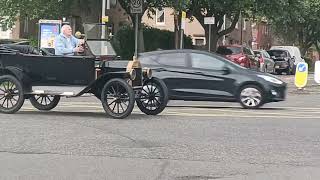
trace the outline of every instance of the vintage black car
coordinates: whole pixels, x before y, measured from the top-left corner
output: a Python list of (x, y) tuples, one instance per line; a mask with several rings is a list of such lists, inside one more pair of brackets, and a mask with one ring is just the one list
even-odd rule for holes
[[(101, 100), (104, 109), (107, 114), (114, 118), (124, 118), (131, 114), (136, 102), (141, 111), (149, 115), (156, 115), (162, 112), (166, 106), (168, 100), (167, 89), (166, 85), (159, 79), (152, 77), (152, 71), (147, 68), (142, 68), (139, 60), (135, 59), (132, 61), (112, 61), (110, 58), (114, 57), (114, 52), (109, 42), (103, 38), (97, 38), (99, 34), (100, 25), (89, 25), (85, 27), (86, 33), (86, 50), (84, 54), (77, 56), (56, 56), (45, 50), (41, 50), (43, 54), (39, 53), (39, 51), (28, 45), (0, 45), (0, 112), (5, 113), (14, 113), (18, 111), (24, 103), (25, 99), (29, 99), (34, 107), (40, 110), (48, 111), (56, 107), (59, 102), (61, 97), (78, 97), (87, 94), (92, 94)], [(91, 37), (90, 34), (94, 34), (97, 37)], [(116, 65), (117, 63), (126, 65), (122, 66)]]
[(238, 102), (245, 108), (251, 109), (258, 108), (266, 103), (282, 101), (285, 100), (286, 94), (286, 90), (287, 84), (272, 75), (248, 69), (230, 61), (223, 57), (214, 53), (195, 50), (164, 50), (162, 51), (158, 51), (143, 53), (140, 54), (140, 60), (143, 65), (152, 68), (155, 77), (162, 79), (166, 84), (169, 90), (169, 99), (172, 100), (197, 101), (213, 101)]

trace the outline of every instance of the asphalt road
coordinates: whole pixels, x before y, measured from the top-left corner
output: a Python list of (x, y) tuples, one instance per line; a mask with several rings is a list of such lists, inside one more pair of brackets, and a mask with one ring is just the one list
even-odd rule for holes
[(292, 85), (293, 78), (288, 76), (280, 76), (289, 83), (288, 99), (284, 102), (268, 104), (259, 110), (244, 110), (236, 103), (184, 102), (171, 101), (168, 108), (159, 116), (145, 116), (136, 108), (130, 117), (124, 120), (107, 119), (99, 102), (93, 98), (64, 99), (53, 112), (38, 112), (27, 102), (19, 113), (12, 115), (0, 114), (0, 179), (38, 180), (49, 179), (74, 180), (103, 180), (209, 180), (311, 180), (320, 178), (320, 94), (320, 87), (310, 82), (304, 91), (297, 91)]

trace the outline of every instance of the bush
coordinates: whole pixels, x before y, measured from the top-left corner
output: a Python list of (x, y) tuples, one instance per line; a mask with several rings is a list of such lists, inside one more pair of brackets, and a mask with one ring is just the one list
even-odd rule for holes
[[(176, 48), (175, 47), (175, 36), (174, 32), (169, 31), (165, 30), (162, 30), (150, 27), (145, 27), (143, 31), (144, 35), (144, 42), (145, 50), (146, 52), (153, 51), (158, 49), (162, 49), (167, 50)], [(113, 38), (112, 40), (112, 44), (114, 48), (118, 55), (122, 57), (124, 59), (130, 59), (133, 57), (134, 51), (134, 30), (132, 27), (126, 26), (121, 28)], [(184, 36), (184, 44), (185, 48), (189, 49), (193, 48), (192, 41), (191, 37)]]
[(315, 63), (311, 58), (305, 57), (304, 58), (305, 62), (307, 63), (309, 68), (308, 67), (309, 71), (309, 72), (313, 72), (314, 71), (314, 67)]

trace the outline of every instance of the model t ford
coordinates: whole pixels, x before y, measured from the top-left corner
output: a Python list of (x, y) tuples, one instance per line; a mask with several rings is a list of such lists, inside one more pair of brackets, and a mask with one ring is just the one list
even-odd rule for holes
[(102, 31), (102, 25), (96, 25), (88, 24), (84, 25), (85, 33), (85, 53), (77, 56), (56, 56), (43, 49), (41, 52), (31, 46), (21, 45), (4, 45), (0, 46), (0, 112), (5, 113), (14, 113), (20, 110), (24, 103), (25, 99), (29, 99), (32, 105), (39, 110), (47, 111), (55, 108), (58, 104), (61, 97), (77, 97), (87, 94), (92, 94), (101, 100), (103, 108), (108, 115), (114, 118), (124, 118), (131, 114), (134, 107), (135, 102), (141, 111), (149, 115), (156, 115), (162, 112), (166, 106), (168, 101), (167, 88), (161, 80), (152, 77), (152, 73), (150, 69), (146, 68), (142, 68), (139, 61), (135, 59), (132, 61), (114, 61), (115, 53), (109, 41), (105, 38), (101, 38)]

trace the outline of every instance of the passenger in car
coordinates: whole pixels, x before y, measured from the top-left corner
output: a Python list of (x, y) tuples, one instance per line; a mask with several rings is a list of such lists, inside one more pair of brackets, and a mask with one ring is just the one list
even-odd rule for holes
[(63, 25), (61, 29), (61, 34), (58, 35), (55, 39), (55, 55), (72, 56), (76, 54), (74, 53), (80, 53), (84, 52), (84, 48), (81, 46), (84, 44), (84, 40), (80, 39), (78, 39), (72, 35), (72, 29), (70, 25)]

